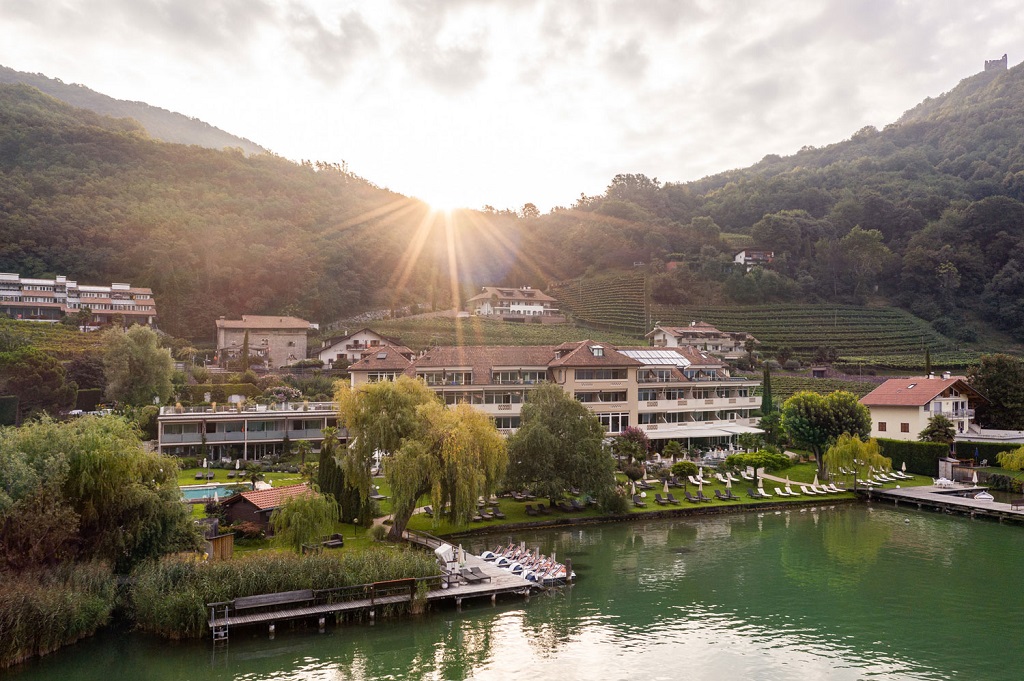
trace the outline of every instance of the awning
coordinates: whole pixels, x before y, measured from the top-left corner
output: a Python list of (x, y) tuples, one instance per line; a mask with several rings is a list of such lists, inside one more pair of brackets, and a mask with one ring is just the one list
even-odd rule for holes
[(647, 431), (647, 434), (650, 439), (678, 439), (712, 437), (727, 437), (733, 434), (722, 429), (706, 427), (691, 427), (661, 428), (663, 424), (659, 424), (659, 429), (655, 431)]
[(756, 434), (761, 434), (765, 432), (763, 429), (756, 428), (756, 427), (740, 425), (726, 425), (721, 428), (731, 434), (743, 434), (747, 433)]

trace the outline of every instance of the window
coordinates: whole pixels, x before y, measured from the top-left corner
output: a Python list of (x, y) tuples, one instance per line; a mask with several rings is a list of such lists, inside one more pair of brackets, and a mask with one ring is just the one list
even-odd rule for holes
[(638, 378), (639, 382), (667, 382), (673, 380), (672, 369), (644, 369), (638, 372)]
[(658, 399), (658, 395), (656, 389), (640, 389), (638, 392), (638, 401), (654, 401)]
[(577, 381), (588, 380), (626, 380), (627, 376), (627, 370), (623, 368), (621, 369), (575, 369), (575, 377)]
[(598, 414), (596, 415), (607, 433), (618, 433), (629, 426), (629, 413), (610, 413), (608, 414)]
[(512, 429), (516, 429), (520, 427), (520, 416), (503, 416), (494, 418), (495, 427), (503, 430)]
[(909, 433), (910, 431), (910, 424), (905, 422), (902, 422), (900, 428), (902, 433)]
[(603, 347), (601, 346), (590, 346), (590, 349), (594, 357), (604, 357)]
[(885, 422), (879, 422), (878, 424), (878, 428), (877, 428), (879, 432), (886, 432), (887, 430), (887, 423)]
[(640, 424), (653, 424), (658, 422), (657, 418), (659, 414), (652, 412), (642, 412), (638, 414), (638, 420)]
[(523, 394), (520, 392), (505, 392), (489, 391), (484, 393), (484, 404), (518, 404), (523, 402)]
[(376, 372), (371, 372), (367, 374), (367, 381), (371, 383), (386, 381), (394, 381), (397, 377), (397, 372), (391, 372), (380, 371)]
[(613, 391), (611, 392), (577, 392), (573, 395), (577, 400), (584, 403), (605, 402), (623, 402), (627, 400), (626, 391)]

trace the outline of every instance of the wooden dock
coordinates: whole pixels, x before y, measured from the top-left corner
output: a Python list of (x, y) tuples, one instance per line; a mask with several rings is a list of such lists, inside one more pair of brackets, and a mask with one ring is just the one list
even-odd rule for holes
[(1024, 511), (1018, 504), (973, 499), (973, 495), (979, 492), (987, 491), (987, 487), (971, 486), (960, 486), (951, 488), (928, 485), (895, 489), (880, 489), (858, 490), (858, 494), (869, 500), (879, 500), (892, 501), (896, 506), (905, 505), (915, 506), (920, 509), (929, 508), (972, 517), (988, 517), (1004, 521), (1024, 522)]
[[(424, 578), (400, 580), (308, 592), (301, 602), (284, 602), (251, 611), (240, 611), (233, 608), (234, 601), (209, 604), (210, 616), (208, 623), (215, 643), (226, 643), (230, 629), (240, 626), (268, 625), (269, 635), (274, 636), (276, 622), (317, 619), (322, 630), (328, 616), (334, 616), (336, 621), (347, 614), (366, 614), (372, 621), (379, 609), (394, 606), (414, 607), (420, 585), (426, 583), (426, 603), (451, 602), (459, 609), (465, 599), (489, 597), (493, 605), (500, 595), (516, 594), (528, 599), (532, 591), (544, 589), (538, 585), (468, 553), (465, 557), (465, 567), (477, 567), (490, 580), (469, 582), (457, 574), (448, 574)], [(426, 541), (420, 540), (415, 543), (426, 546)], [(265, 597), (248, 597), (252, 600)]]

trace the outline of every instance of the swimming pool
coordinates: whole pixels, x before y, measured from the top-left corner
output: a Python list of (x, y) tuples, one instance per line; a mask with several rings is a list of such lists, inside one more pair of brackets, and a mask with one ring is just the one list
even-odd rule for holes
[(222, 500), (236, 493), (241, 486), (243, 492), (251, 487), (246, 483), (234, 483), (230, 484), (218, 483), (211, 483), (203, 485), (189, 485), (180, 487), (183, 498), (188, 501), (207, 499), (212, 499), (216, 493), (218, 499)]

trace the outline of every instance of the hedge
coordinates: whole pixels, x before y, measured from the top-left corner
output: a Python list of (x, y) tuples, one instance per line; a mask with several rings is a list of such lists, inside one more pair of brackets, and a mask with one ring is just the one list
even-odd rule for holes
[(980, 442), (962, 441), (955, 444), (957, 458), (965, 459), (974, 458), (975, 449), (977, 449), (979, 461), (988, 459), (988, 466), (998, 467), (999, 464), (997, 456), (1000, 452), (1012, 450), (1019, 448), (1023, 445), (1019, 443), (1002, 443)]
[(16, 425), (19, 405), (19, 397), (14, 395), (9, 396), (0, 396), (0, 426), (12, 426)]
[(102, 399), (102, 390), (97, 388), (92, 389), (81, 389), (77, 391), (75, 408), (86, 412), (95, 411)]
[(877, 439), (882, 455), (891, 459), (894, 469), (902, 469), (902, 465), (905, 461), (908, 473), (934, 477), (938, 476), (938, 459), (949, 456), (949, 447), (943, 443), (908, 441), (888, 439)]
[(183, 386), (189, 400), (194, 403), (207, 401), (203, 398), (208, 391), (211, 395), (211, 402), (227, 403), (227, 397), (234, 394), (242, 395), (251, 400), (262, 395), (263, 391), (251, 383), (229, 383), (227, 384), (202, 384)]

